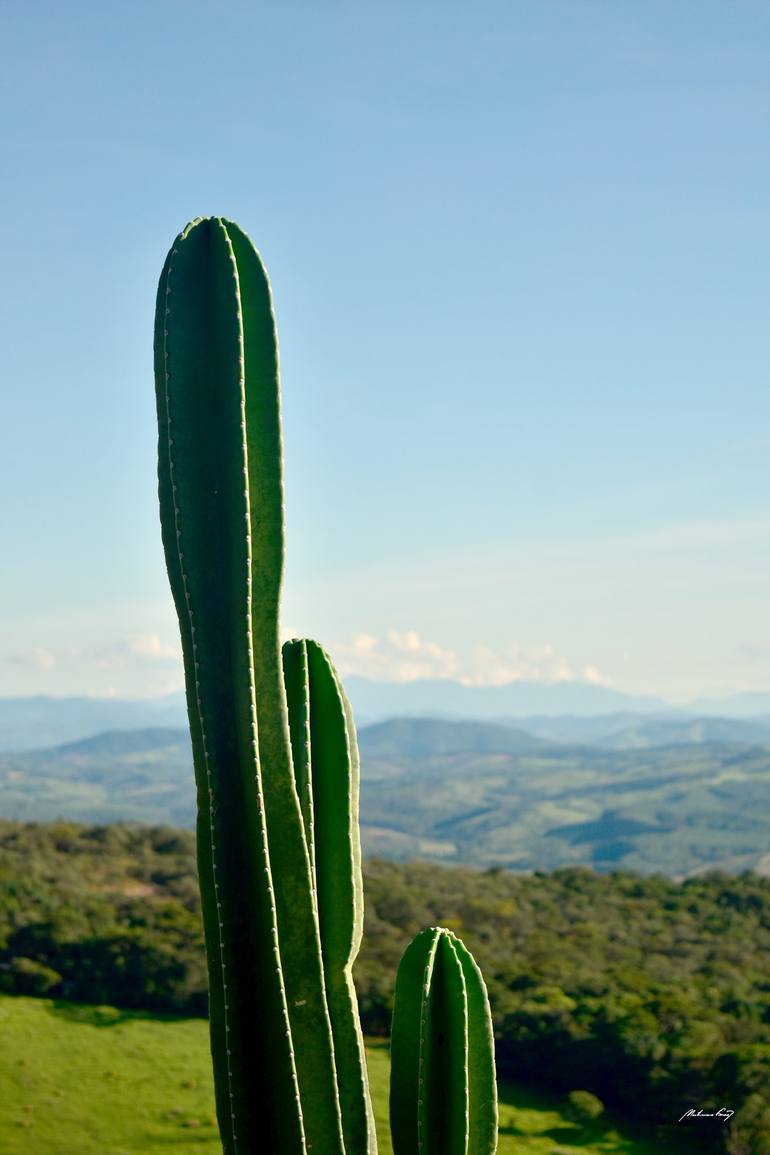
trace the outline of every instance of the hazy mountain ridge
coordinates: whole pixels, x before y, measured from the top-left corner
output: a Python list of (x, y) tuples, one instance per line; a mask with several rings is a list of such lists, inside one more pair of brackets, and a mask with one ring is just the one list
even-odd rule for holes
[(644, 717), (629, 711), (586, 718), (571, 716), (548, 717), (540, 716), (517, 720), (526, 731), (547, 741), (621, 749), (661, 747), (671, 745), (731, 742), (754, 744), (770, 743), (770, 717), (759, 716), (745, 719), (728, 717), (661, 714)]
[[(421, 857), (530, 870), (583, 862), (603, 871), (617, 867), (682, 875), (716, 865), (733, 870), (770, 866), (770, 733), (765, 744), (755, 741), (763, 727), (731, 720), (716, 729), (729, 741), (707, 741), (711, 724), (690, 724), (676, 733), (700, 736), (700, 741), (676, 744), (664, 725), (665, 745), (644, 747), (627, 716), (605, 718), (605, 745), (553, 741), (514, 726), (429, 719), (397, 719), (362, 728), (362, 831), (365, 852), (398, 859)], [(184, 729), (114, 730), (50, 749), (0, 755), (0, 816), (36, 821), (64, 818), (89, 822), (133, 821), (194, 826), (195, 794), (189, 733)], [(617, 750), (618, 735), (630, 731), (635, 747)], [(566, 719), (565, 730), (571, 737), (575, 719)], [(597, 744), (603, 734), (595, 719), (594, 738)]]
[[(582, 682), (543, 683), (519, 681), (500, 686), (469, 686), (447, 679), (425, 679), (403, 683), (386, 683), (351, 675), (344, 681), (360, 726), (399, 717), (458, 719), (513, 723), (539, 736), (551, 738), (550, 726), (560, 725), (563, 738), (570, 720), (573, 726), (569, 741), (593, 741), (594, 722), (611, 717), (673, 722), (718, 717), (753, 720), (770, 727), (770, 692), (738, 694), (725, 699), (701, 700), (686, 708), (675, 708), (657, 698), (630, 695), (605, 687)], [(159, 698), (127, 699), (85, 697), (0, 697), (0, 752), (42, 748), (76, 740), (108, 730), (187, 727), (185, 695), (180, 691)]]
[(0, 698), (0, 752), (37, 749), (75, 741), (107, 731), (187, 727), (187, 715), (184, 693), (177, 693), (157, 698), (139, 699), (121, 699), (86, 697), (50, 697), (44, 696), (9, 698)]

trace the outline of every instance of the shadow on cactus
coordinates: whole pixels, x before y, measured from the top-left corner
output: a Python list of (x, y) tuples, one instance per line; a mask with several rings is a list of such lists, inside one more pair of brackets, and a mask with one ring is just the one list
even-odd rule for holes
[[(363, 1044), (351, 972), (362, 936), (363, 900), (358, 812), (359, 760), (351, 708), (328, 654), (313, 640), (280, 643), (279, 616), (284, 539), (279, 367), (269, 280), (252, 242), (234, 222), (208, 217), (194, 221), (177, 237), (161, 273), (156, 309), (155, 368), (159, 442), (159, 495), (164, 552), (181, 633), (198, 798), (197, 851), (209, 980), (210, 1031), (220, 1132), (225, 1155), (375, 1155), (376, 1143)], [(496, 1148), (497, 1116), (492, 1033), (486, 991), (479, 970), (462, 943), (447, 931), (432, 929), (417, 936), (404, 955), (397, 978), (392, 1044), (391, 1125), (395, 1155), (491, 1155)]]

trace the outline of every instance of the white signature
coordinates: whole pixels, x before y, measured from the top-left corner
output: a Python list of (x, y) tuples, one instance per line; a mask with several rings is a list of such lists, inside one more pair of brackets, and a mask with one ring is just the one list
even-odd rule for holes
[(735, 1112), (731, 1110), (723, 1107), (714, 1112), (707, 1112), (702, 1109), (690, 1109), (683, 1114), (679, 1120), (679, 1122), (688, 1117), (698, 1117), (719, 1118), (727, 1121)]

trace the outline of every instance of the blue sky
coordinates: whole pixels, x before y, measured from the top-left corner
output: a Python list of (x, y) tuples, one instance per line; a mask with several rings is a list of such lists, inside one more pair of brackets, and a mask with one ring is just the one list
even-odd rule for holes
[(154, 290), (163, 257), (175, 233), (192, 215), (220, 213), (237, 219), (255, 237), (273, 281), (282, 352), (289, 536), (284, 624), (327, 643), (343, 670), (396, 680), (434, 674), (478, 682), (576, 677), (675, 699), (770, 686), (770, 390), (770, 7), (763, 3), (576, 0), (224, 3), (166, 0), (119, 5), (6, 1), (0, 8), (2, 170), (0, 360), (3, 402), (0, 508), (5, 548), (0, 605), (0, 693), (157, 693), (181, 685), (175, 620), (164, 574), (157, 519), (151, 337)]

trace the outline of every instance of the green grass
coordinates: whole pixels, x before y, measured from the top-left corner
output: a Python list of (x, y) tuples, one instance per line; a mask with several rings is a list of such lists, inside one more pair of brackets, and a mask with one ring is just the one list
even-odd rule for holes
[[(165, 1020), (155, 1016), (128, 1014), (106, 1007), (87, 1007), (42, 1000), (0, 996), (0, 1150), (5, 1155), (216, 1155), (220, 1152), (215, 1121), (206, 1023), (199, 1020)], [(654, 1146), (622, 1138), (614, 1129), (587, 1136), (565, 1119), (551, 1099), (507, 1086), (501, 1096), (500, 1155), (653, 1155)], [(374, 1042), (369, 1049), (371, 1080), (381, 1155), (391, 1155), (387, 1124), (388, 1048)]]

